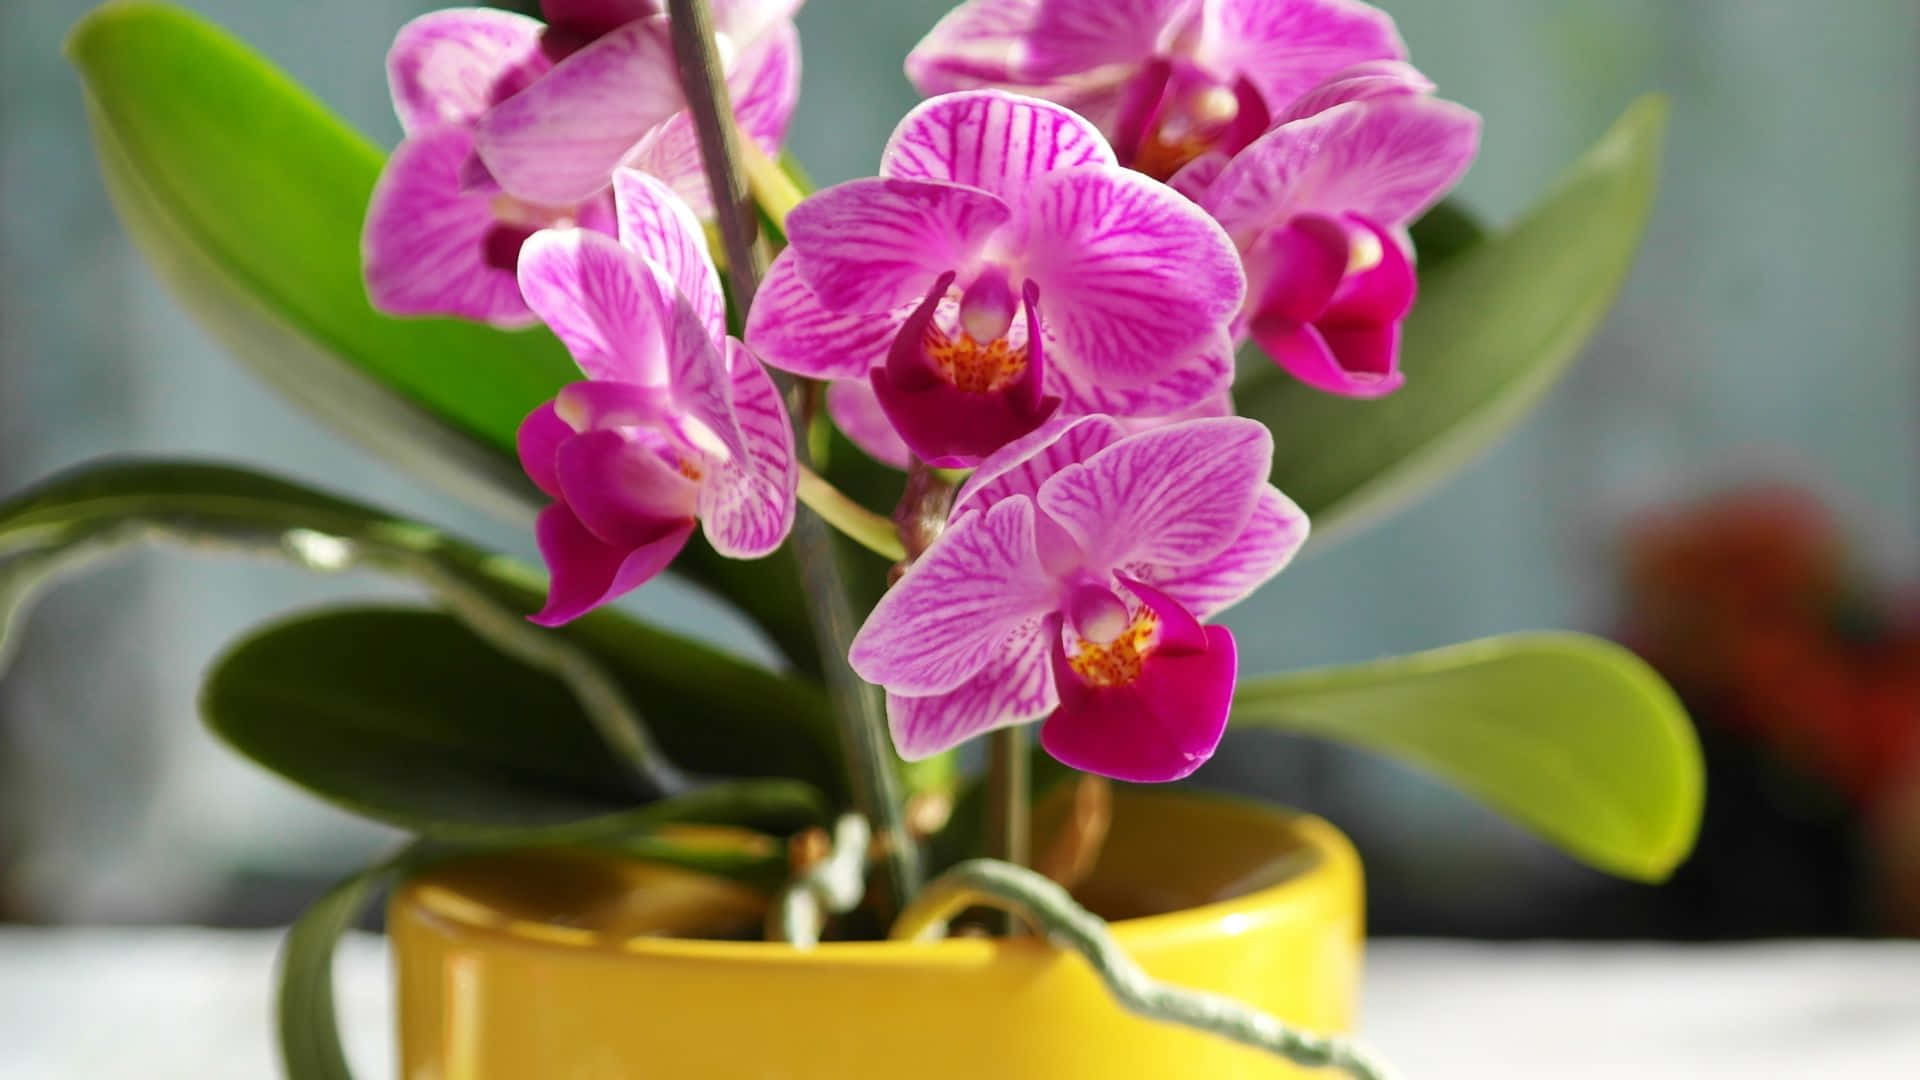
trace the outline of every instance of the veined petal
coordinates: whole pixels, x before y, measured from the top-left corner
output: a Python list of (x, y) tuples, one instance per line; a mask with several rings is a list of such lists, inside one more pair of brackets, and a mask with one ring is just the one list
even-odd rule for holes
[(660, 386), (671, 379), (666, 354), (670, 316), (644, 260), (609, 237), (583, 230), (545, 230), (532, 236), (523, 247), (519, 265), (519, 285), (526, 300), (568, 348), (579, 367), (591, 378)]
[(923, 298), (940, 274), (970, 266), (986, 243), (1011, 218), (1007, 205), (994, 195), (955, 183), (870, 178), (847, 182), (822, 190), (795, 208), (788, 218), (788, 237), (800, 278), (826, 308), (838, 311), (880, 312)]
[(955, 183), (995, 194), (1018, 214), (1022, 213), (1031, 187), (1042, 174), (1083, 166), (1118, 166), (1112, 150), (1094, 124), (1061, 105), (995, 90), (975, 90), (944, 95), (921, 103), (899, 123), (884, 150), (879, 174), (887, 178)]
[(1165, 593), (1201, 620), (1209, 618), (1247, 597), (1287, 566), (1308, 537), (1309, 523), (1306, 514), (1280, 491), (1268, 484), (1261, 491), (1254, 513), (1241, 533), (1226, 549), (1203, 562), (1182, 567), (1139, 565), (1128, 569), (1130, 574)]
[(952, 748), (990, 730), (1038, 720), (1054, 710), (1058, 702), (1048, 658), (1048, 634), (1058, 637), (1059, 628), (1038, 617), (1025, 621), (1008, 636), (998, 652), (975, 675), (955, 689), (942, 694), (914, 698), (891, 693), (886, 696), (889, 725), (896, 750), (905, 760), (918, 760)]
[(1056, 646), (1052, 659), (1061, 705), (1042, 727), (1040, 742), (1051, 756), (1074, 768), (1129, 782), (1154, 783), (1183, 779), (1211, 757), (1225, 731), (1237, 672), (1237, 645), (1226, 627), (1205, 626), (1206, 650), (1199, 652), (1158, 651), (1147, 658), (1137, 679), (1123, 686), (1092, 688), (1080, 683), (1067, 666), (1063, 652)]
[(551, 577), (546, 605), (529, 620), (548, 627), (561, 625), (642, 585), (666, 567), (683, 547), (693, 528), (692, 521), (637, 549), (628, 549), (604, 543), (593, 536), (564, 503), (551, 504), (536, 519), (536, 540)]
[(1039, 180), (1031, 196), (1028, 228), (1021, 241), (1028, 274), (1039, 286), (1054, 359), (1082, 380), (1129, 388), (1151, 382), (1192, 354), (1228, 324), (1242, 302), (1246, 288), (1239, 257), (1226, 233), (1198, 207), (1161, 183), (1115, 166), (1055, 172)]
[(551, 204), (576, 203), (609, 186), (612, 172), (646, 135), (685, 107), (663, 17), (625, 24), (563, 60), (537, 82), (488, 111), (478, 123), (477, 146), (485, 165), (509, 193), (533, 202)]
[(826, 408), (833, 421), (850, 441), (875, 460), (900, 470), (907, 469), (910, 451), (888, 418), (869, 381), (843, 379), (831, 382), (826, 391)]
[(793, 429), (780, 394), (760, 362), (738, 340), (726, 339), (732, 405), (742, 434), (744, 457), (715, 464), (702, 485), (699, 511), (706, 537), (718, 553), (733, 558), (758, 558), (774, 552), (785, 539), (793, 524), (797, 478)]
[(1035, 508), (1030, 500), (1014, 499), (958, 518), (876, 605), (852, 643), (848, 660), (861, 678), (906, 696), (923, 696), (955, 690), (1003, 652), (1003, 646), (1022, 624), (1053, 609), (1059, 588), (1040, 564), (1035, 537)]
[(693, 519), (698, 501), (698, 486), (659, 454), (655, 441), (633, 440), (615, 430), (585, 432), (561, 443), (555, 458), (555, 473), (564, 500), (583, 527), (604, 543), (628, 549), (645, 546)]
[[(770, 156), (777, 156), (799, 92), (799, 57), (797, 31), (789, 24), (779, 24), (738, 58), (728, 80), (730, 96), (739, 126)], [(705, 174), (697, 136), (690, 114), (684, 109), (646, 135), (624, 161), (629, 166), (659, 178), (703, 219), (712, 217), (713, 207), (710, 184)]]
[(387, 56), (388, 82), (402, 129), (410, 135), (445, 123), (471, 125), (489, 108), (530, 84), (553, 65), (541, 49), (542, 22), (515, 13), (484, 8), (450, 8), (421, 15), (401, 27)]
[(1321, 84), (1297, 98), (1275, 121), (1276, 125), (1311, 116), (1340, 104), (1393, 95), (1424, 95), (1432, 93), (1436, 88), (1432, 81), (1410, 64), (1396, 60), (1377, 60), (1359, 64), (1337, 73)]
[(613, 180), (620, 244), (663, 270), (715, 342), (726, 336), (725, 301), (714, 265), (707, 248), (705, 234), (690, 208), (657, 178), (625, 168), (616, 171)]
[(1278, 114), (1294, 100), (1339, 71), (1364, 61), (1406, 59), (1406, 49), (1390, 15), (1358, 0), (1207, 0), (1206, 55), (1217, 66), (1236, 71), (1255, 85), (1271, 111)]
[(1087, 459), (1124, 437), (1120, 425), (1109, 417), (1089, 415), (1053, 419), (983, 460), (961, 487), (951, 507), (950, 517), (957, 517), (971, 509), (984, 510), (1011, 496), (1036, 496), (1043, 483), (1061, 469)]
[(546, 402), (530, 413), (517, 431), (516, 448), (520, 464), (531, 481), (545, 494), (557, 498), (561, 495), (556, 463), (559, 446), (578, 433), (558, 416), (553, 402)]
[(746, 318), (745, 342), (770, 365), (799, 375), (822, 379), (866, 381), (869, 371), (882, 362), (915, 303), (910, 302), (884, 315), (836, 312), (825, 307), (798, 275), (797, 253), (790, 247), (775, 258)]
[(362, 235), (362, 262), (369, 299), (378, 310), (394, 315), (451, 315), (512, 329), (536, 322), (515, 279), (513, 253), (527, 231), (500, 224), (488, 196), (462, 194), (458, 170), (472, 149), (471, 133), (455, 124), (410, 135), (396, 149), (384, 167), (370, 201)]
[(1359, 214), (1389, 229), (1411, 221), (1440, 198), (1465, 173), (1478, 149), (1479, 116), (1463, 106), (1426, 96), (1397, 95), (1345, 103), (1270, 130), (1235, 157), (1208, 192), (1208, 209), (1238, 239), (1302, 213)]
[(745, 47), (759, 42), (766, 33), (784, 24), (789, 26), (805, 0), (714, 0), (713, 7), (716, 29), (730, 38), (737, 47)]
[(1231, 392), (1227, 390), (1210, 396), (1179, 412), (1165, 415), (1116, 418), (1125, 434), (1133, 434), (1147, 431), (1192, 419), (1224, 417), (1237, 415)]
[(1137, 386), (1121, 387), (1080, 377), (1071, 377), (1057, 366), (1050, 368), (1047, 390), (1063, 398), (1063, 414), (1106, 414), (1124, 420), (1140, 417), (1157, 417), (1180, 413), (1228, 392), (1234, 374), (1235, 344), (1230, 335), (1222, 329), (1204, 346), (1176, 366), (1165, 369), (1155, 380)]
[(1272, 438), (1265, 426), (1252, 419), (1227, 417), (1181, 422), (1120, 440), (1080, 464), (1065, 467), (1043, 484), (1036, 499), (1040, 507), (1073, 537), (1091, 566), (1114, 568), (1140, 563), (1188, 566), (1207, 561), (1225, 549), (1241, 534), (1254, 512), (1271, 467)]
[(1175, 30), (1201, 6), (1200, 0), (1040, 0), (1032, 28), (1024, 71), (1039, 78), (1057, 78), (1082, 74), (1110, 65), (1141, 63), (1160, 51)]
[(1015, 75), (1024, 56), (1024, 44), (1039, 7), (1039, 0), (969, 0), (948, 12), (908, 55), (905, 65), (906, 75), (923, 97), (990, 86), (1006, 86), (1023, 81)]

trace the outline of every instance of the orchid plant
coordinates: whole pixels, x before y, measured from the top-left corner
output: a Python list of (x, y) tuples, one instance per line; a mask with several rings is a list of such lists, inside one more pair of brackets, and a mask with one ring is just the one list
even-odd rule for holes
[[(90, 465), (0, 505), (0, 597), (13, 607), (55, 571), (155, 536), (270, 551), (318, 571), (363, 565), (419, 581), (438, 610), (345, 609), (267, 627), (215, 663), (202, 698), (208, 722), (239, 750), (325, 798), (418, 833), (424, 844), (343, 884), (293, 930), (281, 1000), (291, 1075), (341, 1076), (324, 956), (362, 902), (433, 849), (581, 843), (730, 874), (768, 889), (796, 946), (865, 922), (916, 926), (966, 888), (1087, 940), (1090, 915), (1019, 863), (1032, 791), (1065, 775), (1154, 784), (1188, 777), (1214, 754), (1230, 724), (1341, 737), (1434, 770), (1593, 864), (1637, 878), (1664, 877), (1691, 845), (1701, 794), (1692, 733), (1662, 683), (1623, 651), (1579, 635), (1514, 635), (1351, 668), (1245, 678), (1232, 630), (1210, 622), (1327, 537), (1492, 440), (1575, 354), (1627, 269), (1650, 203), (1662, 106), (1638, 104), (1536, 211), (1494, 232), (1445, 198), (1475, 158), (1481, 122), (1414, 68), (1390, 16), (1358, 0), (967, 0), (935, 25), (905, 63), (921, 95), (879, 154), (876, 175), (811, 192), (782, 154), (801, 84), (795, 0), (544, 0), (540, 18), (478, 7), (435, 11), (399, 28), (386, 69), (405, 139), (384, 157), (242, 46), (174, 8), (122, 2), (89, 17), (74, 36), (106, 177), (131, 231), (190, 305), (261, 373), (348, 434), (528, 525), (547, 574), (366, 505), (239, 468), (176, 462)], [(787, 662), (774, 671), (648, 624), (618, 601), (664, 572), (685, 576), (757, 623)], [(1303, 1062), (1376, 1070), (1347, 1046), (1213, 1009), (1212, 1029)], [(780, 841), (833, 822), (882, 841), (791, 866)], [(949, 753), (986, 737), (991, 830)], [(765, 844), (722, 858), (668, 825), (724, 824)], [(1029, 773), (1023, 726), (1060, 767)]]

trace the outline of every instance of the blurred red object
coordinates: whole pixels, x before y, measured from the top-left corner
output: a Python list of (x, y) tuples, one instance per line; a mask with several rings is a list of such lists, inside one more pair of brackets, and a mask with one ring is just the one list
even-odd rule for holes
[(1786, 762), (1825, 781), (1866, 813), (1883, 803), (1907, 803), (1907, 787), (1920, 782), (1920, 604), (1911, 590), (1891, 590), (1872, 581), (1855, 565), (1842, 529), (1816, 497), (1782, 485), (1729, 491), (1693, 504), (1656, 511), (1629, 526), (1625, 544), (1626, 610), (1621, 637), (1673, 681), (1700, 721), (1761, 741)]

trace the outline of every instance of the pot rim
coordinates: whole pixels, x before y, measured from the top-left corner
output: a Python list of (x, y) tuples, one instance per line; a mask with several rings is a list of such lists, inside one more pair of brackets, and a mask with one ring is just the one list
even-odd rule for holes
[[(925, 967), (960, 969), (975, 967), (1006, 954), (1055, 950), (1040, 938), (950, 938), (934, 941), (828, 941), (804, 950), (782, 942), (639, 936), (618, 939), (596, 931), (519, 918), (477, 917), (478, 903), (432, 883), (430, 871), (399, 884), (390, 902), (393, 907), (410, 906), (415, 914), (453, 933), (515, 947), (755, 964), (834, 964), (876, 968)], [(1281, 880), (1232, 897), (1160, 914), (1116, 920), (1108, 924), (1116, 941), (1135, 954), (1197, 938), (1234, 935), (1277, 922), (1312, 919), (1351, 908), (1359, 892), (1360, 862), (1346, 835), (1319, 817), (1212, 792), (1129, 790), (1115, 793), (1133, 801), (1206, 801), (1217, 810), (1264, 819), (1298, 840), (1301, 867)], [(746, 890), (720, 878), (715, 883)]]

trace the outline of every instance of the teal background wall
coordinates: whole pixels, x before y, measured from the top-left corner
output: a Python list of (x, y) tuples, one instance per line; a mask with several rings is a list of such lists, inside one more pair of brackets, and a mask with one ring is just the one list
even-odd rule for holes
[[(1920, 5), (1898, 0), (1812, 5), (1781, 0), (1401, 0), (1387, 5), (1440, 90), (1486, 115), (1486, 147), (1461, 194), (1491, 221), (1509, 220), (1639, 92), (1664, 90), (1676, 105), (1663, 193), (1645, 253), (1618, 309), (1575, 373), (1518, 432), (1431, 498), (1371, 532), (1306, 560), (1232, 615), (1251, 672), (1354, 659), (1531, 626), (1606, 627), (1612, 532), (1630, 509), (1753, 472), (1794, 475), (1832, 497), (1890, 567), (1920, 564), (1920, 329), (1916, 328), (1920, 187)], [(37, 614), (17, 669), (0, 687), (0, 888), (24, 913), (95, 921), (246, 914), (234, 887), (348, 865), (388, 837), (317, 805), (231, 758), (197, 727), (191, 706), (200, 666), (235, 632), (285, 609), (391, 588), (173, 554), (143, 557), (54, 593)], [(158, 287), (115, 223), (94, 170), (77, 83), (57, 52), (66, 29), (91, 5), (77, 0), (7, 0), (0, 42), (0, 491), (98, 454), (166, 453), (242, 459), (402, 507), (525, 553), (526, 539), (418, 487), (281, 404), (220, 353)], [(1250, 740), (1211, 774), (1216, 782), (1338, 807), (1376, 835), (1377, 859), (1441, 851), (1493, 894), (1528, 874), (1549, 892), (1568, 876), (1558, 857), (1406, 773), (1276, 740)], [(802, 15), (806, 89), (792, 145), (819, 180), (867, 174), (892, 123), (914, 100), (898, 62), (946, 5), (936, 0), (812, 0)], [(397, 139), (380, 61), (394, 28), (426, 5), (378, 0), (188, 0), (272, 57), (380, 142)], [(634, 606), (752, 653), (759, 648), (736, 623), (669, 584), (648, 586)]]

